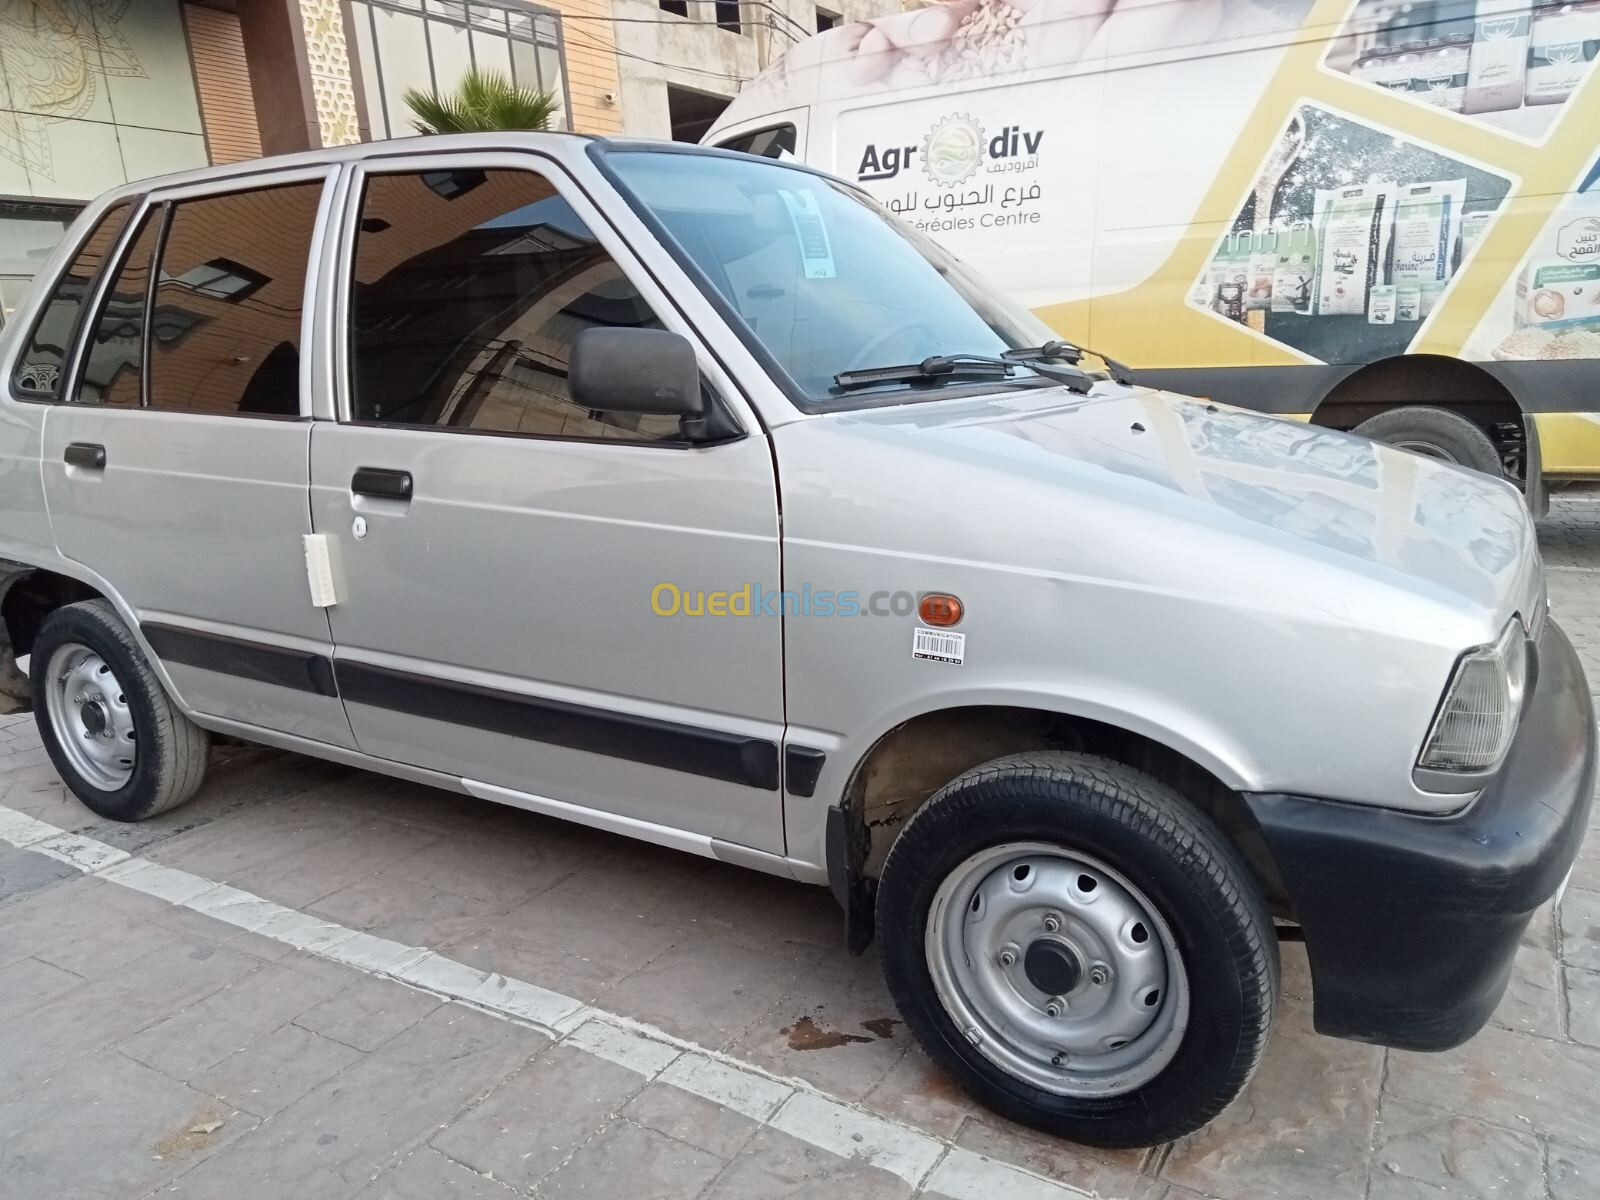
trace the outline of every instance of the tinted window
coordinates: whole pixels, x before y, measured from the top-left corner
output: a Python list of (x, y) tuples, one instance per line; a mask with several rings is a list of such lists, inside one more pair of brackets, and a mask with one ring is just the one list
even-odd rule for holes
[(676, 439), (680, 430), (676, 417), (599, 413), (578, 408), (567, 398), (567, 367), (574, 337), (591, 326), (660, 327), (652, 311), (579, 217), (542, 177), (523, 170), (490, 170), (374, 176), (366, 184), (357, 239), (352, 304), (352, 411), (356, 420), (550, 436), (644, 440)]
[(158, 239), (163, 211), (155, 207), (146, 213), (121, 265), (103, 297), (95, 320), (90, 324), (82, 373), (76, 397), (78, 402), (133, 407), (140, 403), (146, 304), (151, 264)]
[(797, 140), (795, 126), (788, 124), (777, 126), (740, 135), (718, 144), (719, 148), (738, 151), (768, 158), (794, 157)]
[(14, 373), (14, 385), (18, 392), (32, 397), (57, 399), (68, 347), (71, 343), (88, 293), (128, 216), (131, 204), (122, 202), (109, 208), (91, 230), (45, 302)]
[(301, 325), (309, 250), (322, 191), (321, 181), (182, 201), (174, 205), (162, 252), (151, 325), (150, 407), (223, 414), (298, 416)]

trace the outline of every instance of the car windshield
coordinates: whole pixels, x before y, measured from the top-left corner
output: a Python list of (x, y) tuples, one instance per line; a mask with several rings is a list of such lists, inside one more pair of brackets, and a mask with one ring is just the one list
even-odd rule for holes
[[(791, 397), (806, 411), (838, 410), (941, 395), (968, 379), (957, 373), (938, 379), (889, 380), (871, 387), (841, 388), (834, 377), (844, 372), (914, 363), (940, 355), (998, 355), (1007, 350), (1040, 345), (1056, 335), (937, 245), (849, 188), (819, 175), (764, 159), (612, 147), (603, 156), (634, 201), (665, 226), (681, 259), (706, 280), (786, 378)], [(1041, 383), (1019, 366), (1018, 380)], [(990, 379), (988, 389), (1006, 382)]]

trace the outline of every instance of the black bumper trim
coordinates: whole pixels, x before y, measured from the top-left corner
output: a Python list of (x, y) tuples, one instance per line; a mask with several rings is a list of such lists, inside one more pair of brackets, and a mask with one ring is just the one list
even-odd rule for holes
[(1537, 678), (1511, 752), (1496, 779), (1468, 809), (1454, 816), (1431, 817), (1283, 795), (1245, 796), (1285, 884), (1305, 937), (1313, 979), (1314, 1021), (1319, 1033), (1413, 1050), (1446, 1050), (1470, 1038), (1487, 1021), (1504, 992), (1518, 943), (1534, 911), (1555, 893), (1578, 854), (1591, 807), (1596, 772), (1596, 729), (1588, 685), (1571, 643), (1553, 621), (1547, 622), (1537, 651)]

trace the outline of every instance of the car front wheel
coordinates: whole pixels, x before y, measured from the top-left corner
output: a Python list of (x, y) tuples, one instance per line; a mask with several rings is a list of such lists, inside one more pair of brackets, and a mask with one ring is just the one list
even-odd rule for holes
[(1083, 753), (1047, 752), (998, 758), (955, 779), (915, 813), (893, 845), (883, 868), (877, 905), (878, 939), (890, 988), (908, 1024), (930, 1055), (980, 1101), (1011, 1119), (1086, 1144), (1124, 1148), (1165, 1142), (1200, 1127), (1224, 1108), (1246, 1084), (1267, 1042), (1276, 998), (1278, 962), (1272, 923), (1247, 868), (1212, 824), (1166, 784), (1123, 764)]

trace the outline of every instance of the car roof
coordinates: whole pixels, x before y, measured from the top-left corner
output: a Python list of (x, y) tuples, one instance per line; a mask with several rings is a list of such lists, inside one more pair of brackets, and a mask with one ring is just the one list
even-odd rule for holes
[[(753, 156), (740, 152), (676, 141), (633, 138), (610, 138), (560, 131), (499, 131), (495, 132), (419, 136), (373, 141), (264, 157), (137, 179), (108, 190), (96, 199), (104, 203), (149, 192), (250, 177), (289, 169), (337, 165), (374, 159), (468, 152), (535, 151), (569, 164), (590, 149), (630, 151), (643, 150), (708, 157), (747, 159)], [(838, 177), (797, 160), (761, 160), (834, 180)]]
[[(270, 171), (358, 162), (370, 159), (475, 151), (482, 152), (533, 150), (566, 161), (589, 146), (620, 150), (648, 150), (711, 157), (752, 157), (743, 153), (677, 141), (634, 138), (610, 138), (560, 131), (502, 131), (494, 132), (418, 136), (372, 141), (262, 157), (137, 179), (105, 191), (107, 198), (245, 177)], [(795, 160), (782, 165), (819, 174), (828, 174)]]

